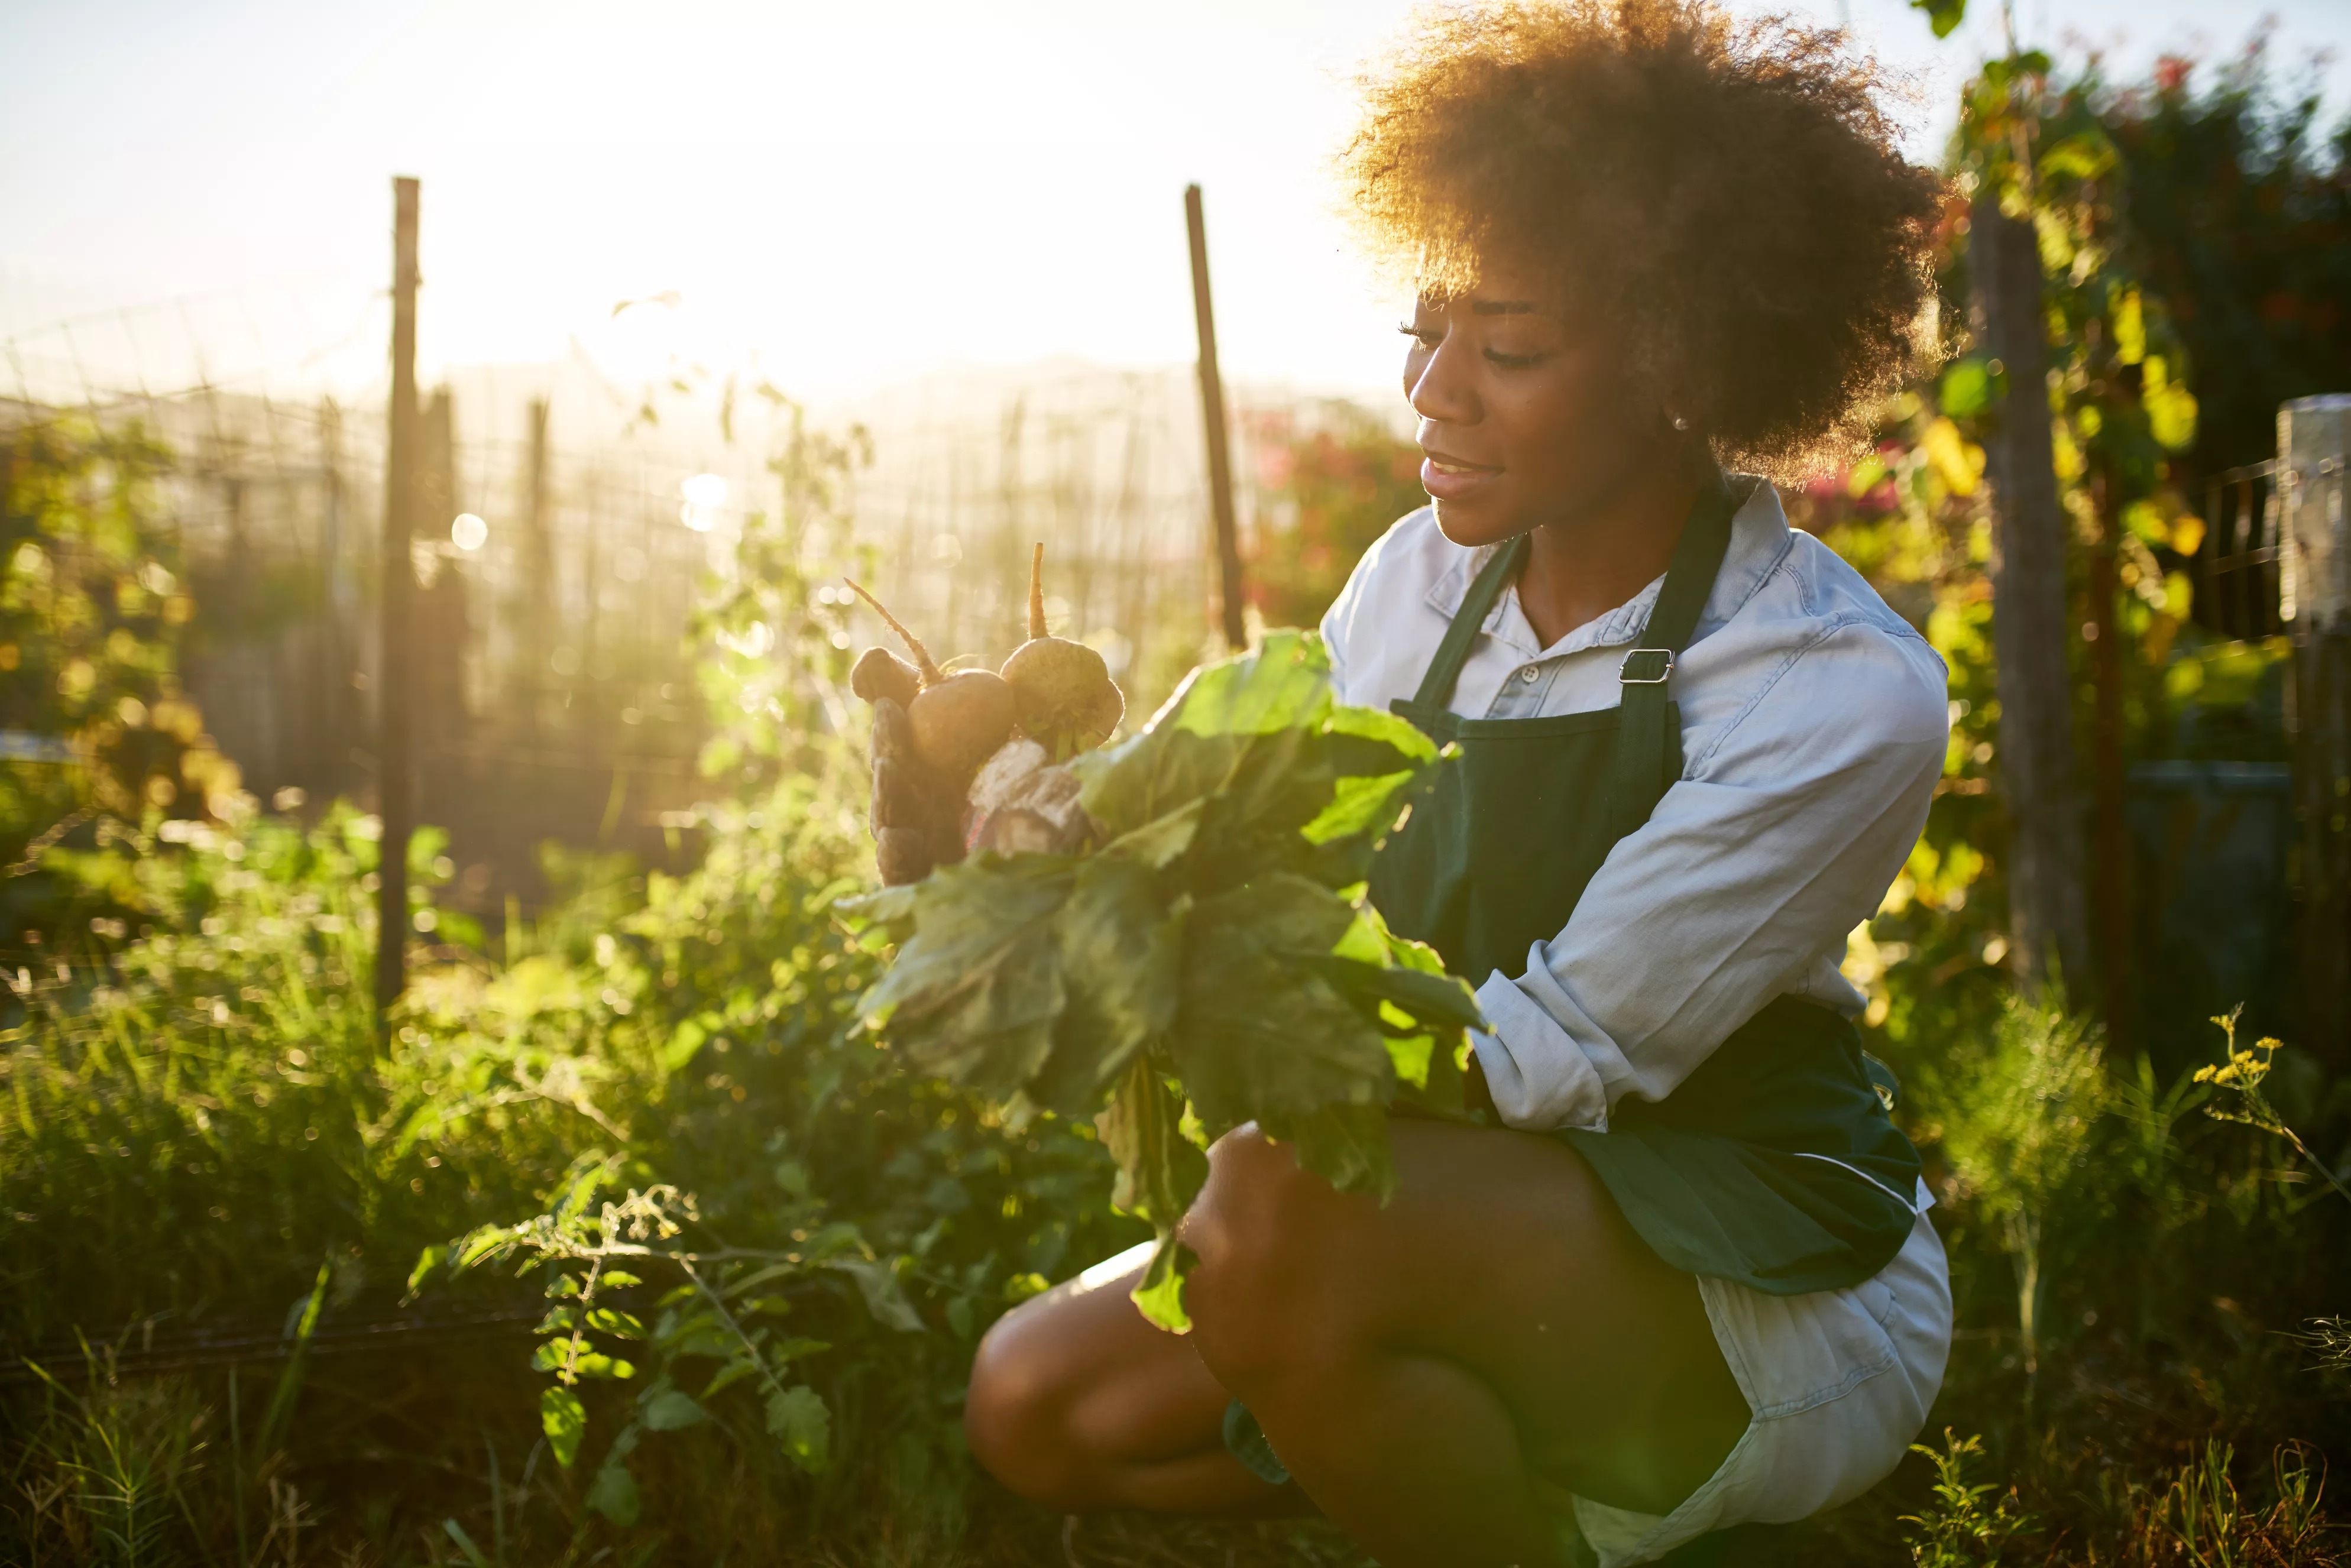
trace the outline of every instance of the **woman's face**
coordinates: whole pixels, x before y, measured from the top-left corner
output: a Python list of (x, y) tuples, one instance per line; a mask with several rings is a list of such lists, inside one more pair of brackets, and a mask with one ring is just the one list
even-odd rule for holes
[(1420, 299), (1405, 331), (1412, 340), (1403, 376), (1407, 399), (1419, 418), (1418, 441), (1426, 457), (1420, 474), (1444, 536), (1459, 545), (1475, 546), (1502, 541), (1547, 523), (1568, 519), (1608, 496), (1637, 465), (1663, 461), (1659, 412), (1632, 393), (1621, 350), (1603, 326), (1516, 270), (1490, 267), (1483, 283), (1464, 298)]

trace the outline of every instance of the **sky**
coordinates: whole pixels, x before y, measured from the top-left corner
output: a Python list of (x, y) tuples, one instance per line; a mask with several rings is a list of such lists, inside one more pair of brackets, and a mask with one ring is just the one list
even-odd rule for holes
[[(1117, 366), (1185, 363), (1194, 353), (1181, 193), (1204, 185), (1222, 357), (1228, 376), (1331, 392), (1386, 386), (1395, 369), (1395, 300), (1381, 298), (1333, 213), (1327, 162), (1350, 123), (1350, 76), (1409, 15), (1406, 0), (1186, 0), (1186, 4), (940, 0), (888, 5), (561, 0), (5, 0), (0, 38), (11, 86), (0, 99), (0, 392), (215, 383), (381, 397), (392, 174), (423, 179), (422, 370), (583, 356), (622, 382), (676, 362), (758, 371), (799, 394), (855, 393), (947, 364), (1014, 365), (1063, 355)], [(2264, 13), (2190, 0), (2016, 0), (2025, 43), (2102, 49), (2126, 77), (2167, 50), (2232, 55)], [(1940, 42), (1901, 0), (1823, 0), (1813, 8), (1914, 78), (1913, 155), (1939, 152), (1957, 85), (1999, 41), (1998, 12), (1980, 1), (1959, 34)], [(2351, 0), (2275, 0), (2275, 55), (2311, 74), (2339, 114), (2351, 98)]]

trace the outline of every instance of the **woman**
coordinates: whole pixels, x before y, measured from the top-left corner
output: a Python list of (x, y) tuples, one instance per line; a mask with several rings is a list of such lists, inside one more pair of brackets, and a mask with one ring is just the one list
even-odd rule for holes
[(1769, 483), (1725, 476), (1718, 461), (1799, 472), (1865, 415), (1908, 364), (1931, 288), (1922, 259), (1938, 187), (1895, 152), (1871, 72), (1823, 34), (1735, 21), (1699, 0), (1567, 0), (1435, 17), (1368, 89), (1368, 116), (1343, 164), (1367, 234), (1418, 279), (1404, 371), (1434, 505), (1400, 521), (1364, 559), (1322, 625), (1342, 698), (1400, 710), (1462, 756), (1380, 854), (1372, 895), (1396, 928), (1432, 942), (1481, 1002), (1470, 1098), (1503, 1125), (1396, 1122), (1397, 1197), (1386, 1207), (1335, 1192), (1250, 1128), (1221, 1139), (1183, 1236), (1198, 1256), (1184, 1338), (1150, 1327), (1127, 1300), (1141, 1253), (1113, 1259), (1007, 1315), (980, 1347), (967, 1417), (975, 1453), (1012, 1490), (1056, 1508), (1252, 1513), (1321, 1509), (1384, 1564), (1635, 1563), (1742, 1521), (1789, 1521), (1855, 1496), (1889, 1472), (1923, 1424), (1949, 1350), (1949, 1287), (1913, 1149), (1891, 1124), (1849, 1020), (1861, 1001), (1836, 969), (1848, 929), (1872, 914), (1919, 831), (1948, 740), (1943, 668), (1925, 642), (1825, 548), (1789, 529)]

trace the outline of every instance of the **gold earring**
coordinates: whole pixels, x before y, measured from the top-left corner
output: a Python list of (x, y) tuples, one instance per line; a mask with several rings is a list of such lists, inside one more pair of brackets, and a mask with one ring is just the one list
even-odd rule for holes
[(1671, 415), (1671, 427), (1677, 432), (1687, 433), (1690, 427), (1689, 422), (1686, 416), (1679, 414)]

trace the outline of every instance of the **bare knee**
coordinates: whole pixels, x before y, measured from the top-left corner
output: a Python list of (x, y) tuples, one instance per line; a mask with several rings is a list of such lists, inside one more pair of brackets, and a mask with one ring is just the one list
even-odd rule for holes
[(1083, 1507), (1084, 1459), (1074, 1440), (1069, 1418), (1073, 1395), (1066, 1371), (1052, 1354), (1040, 1300), (1009, 1312), (987, 1332), (976, 1354), (964, 1414), (965, 1436), (977, 1462), (1008, 1490), (1028, 1500), (1067, 1511)]
[(1185, 1298), (1199, 1355), (1217, 1381), (1244, 1399), (1269, 1376), (1296, 1372), (1308, 1357), (1335, 1350), (1345, 1331), (1331, 1284), (1343, 1264), (1350, 1205), (1324, 1179), (1300, 1169), (1291, 1146), (1273, 1143), (1250, 1126), (1226, 1135), (1211, 1150), (1209, 1179), (1185, 1220), (1182, 1238), (1199, 1260), (1186, 1285)]

